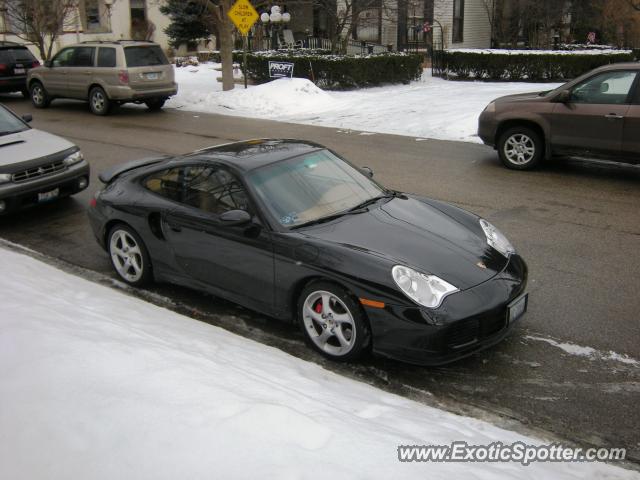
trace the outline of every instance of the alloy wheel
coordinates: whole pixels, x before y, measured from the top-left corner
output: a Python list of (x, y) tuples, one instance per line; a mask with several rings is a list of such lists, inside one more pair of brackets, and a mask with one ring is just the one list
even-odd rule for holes
[(144, 271), (144, 258), (140, 247), (132, 235), (123, 230), (117, 230), (111, 235), (110, 246), (110, 252), (113, 264), (116, 270), (120, 276), (129, 282), (137, 282), (142, 278)]
[(536, 152), (535, 142), (528, 135), (521, 133), (515, 133), (506, 140), (504, 147), (504, 153), (508, 161), (516, 165), (525, 165), (534, 159)]
[(317, 347), (328, 354), (334, 356), (343, 356), (347, 354), (353, 349), (356, 339), (356, 328), (353, 316), (343, 301), (331, 292), (325, 291), (315, 291), (306, 298), (303, 305), (303, 318), (304, 326), (310, 338)]

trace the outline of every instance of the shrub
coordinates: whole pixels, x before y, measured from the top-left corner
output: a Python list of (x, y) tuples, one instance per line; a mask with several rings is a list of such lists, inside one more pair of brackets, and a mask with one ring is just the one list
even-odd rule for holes
[(549, 81), (575, 78), (580, 75), (600, 66), (612, 63), (630, 61), (634, 60), (634, 53), (630, 51), (622, 51), (587, 53), (577, 53), (529, 51), (501, 51), (493, 52), (486, 50), (473, 51), (469, 50), (451, 51), (443, 52), (444, 71), (449, 77), (461, 79), (472, 77), (477, 79), (506, 80)]
[[(263, 83), (273, 80), (269, 77), (268, 62), (273, 61), (290, 62), (294, 64), (293, 77), (312, 79), (320, 88), (331, 89), (344, 89), (375, 86), (384, 84), (401, 83), (407, 83), (420, 77), (422, 73), (423, 56), (418, 54), (389, 53), (361, 56), (343, 56), (331, 55), (326, 51), (293, 50), (285, 52), (253, 52), (247, 54), (247, 76), (256, 83)], [(242, 64), (242, 53), (234, 51), (234, 61)]]

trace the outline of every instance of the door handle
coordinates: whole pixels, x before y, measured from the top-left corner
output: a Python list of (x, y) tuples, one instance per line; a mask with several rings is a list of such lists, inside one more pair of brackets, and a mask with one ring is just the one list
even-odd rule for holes
[(86, 71), (83, 73), (88, 74), (92, 74), (93, 72), (89, 70), (90, 71)]
[(612, 113), (610, 114), (605, 115), (605, 118), (610, 119), (623, 119), (624, 117), (624, 116)]
[(167, 224), (171, 230), (178, 233), (182, 231), (182, 228), (178, 225), (177, 225), (167, 222)]

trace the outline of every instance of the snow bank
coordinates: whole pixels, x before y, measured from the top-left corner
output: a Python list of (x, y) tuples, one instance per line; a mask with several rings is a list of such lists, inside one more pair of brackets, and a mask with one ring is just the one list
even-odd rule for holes
[(483, 422), (442, 412), (337, 375), (282, 352), (68, 274), (26, 256), (0, 248), (0, 262), (5, 273), (0, 278), (0, 479), (121, 479), (342, 478), (463, 478), (490, 479), (638, 478), (636, 473), (601, 464), (536, 464), (526, 467), (515, 464), (480, 463), (474, 464), (409, 464), (397, 462), (397, 444), (447, 444), (456, 439), (474, 443), (536, 441)]
[(251, 86), (246, 90), (238, 84), (233, 91), (222, 92), (220, 83), (215, 80), (221, 73), (215, 70), (218, 64), (204, 64), (198, 67), (176, 68), (176, 77), (179, 87), (179, 94), (168, 102), (167, 106), (186, 110), (274, 120), (355, 130), (449, 140), (480, 142), (476, 134), (478, 117), (487, 104), (499, 96), (551, 89), (559, 85), (512, 82), (454, 82), (432, 77), (427, 71), (421, 79), (408, 85), (396, 85), (349, 91), (323, 91), (306, 79), (280, 79), (258, 86)]
[(632, 50), (601, 49), (593, 48), (592, 49), (570, 50), (534, 50), (492, 49), (447, 49), (447, 52), (456, 53), (456, 52), (465, 53), (497, 54), (504, 55), (603, 55), (626, 54), (632, 53)]

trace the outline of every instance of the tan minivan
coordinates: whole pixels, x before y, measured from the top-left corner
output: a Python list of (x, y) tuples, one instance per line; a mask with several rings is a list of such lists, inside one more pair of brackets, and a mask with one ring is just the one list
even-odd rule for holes
[(511, 95), (499, 98), (490, 103), (480, 116), (478, 133), (483, 142), (497, 149), (500, 158), (504, 165), (510, 168), (523, 170), (534, 168), (544, 159), (557, 155), (576, 155), (636, 164), (640, 163), (640, 63), (619, 63), (601, 67), (551, 91), (538, 93)]
[(38, 108), (46, 108), (54, 98), (64, 98), (88, 100), (91, 111), (98, 115), (107, 115), (113, 106), (131, 102), (138, 103), (145, 103), (150, 110), (160, 110), (168, 98), (177, 93), (173, 67), (169, 62), (159, 45), (151, 42), (122, 40), (113, 42), (99, 41), (84, 42), (64, 48), (42, 66), (29, 71), (27, 83), (33, 105)]

